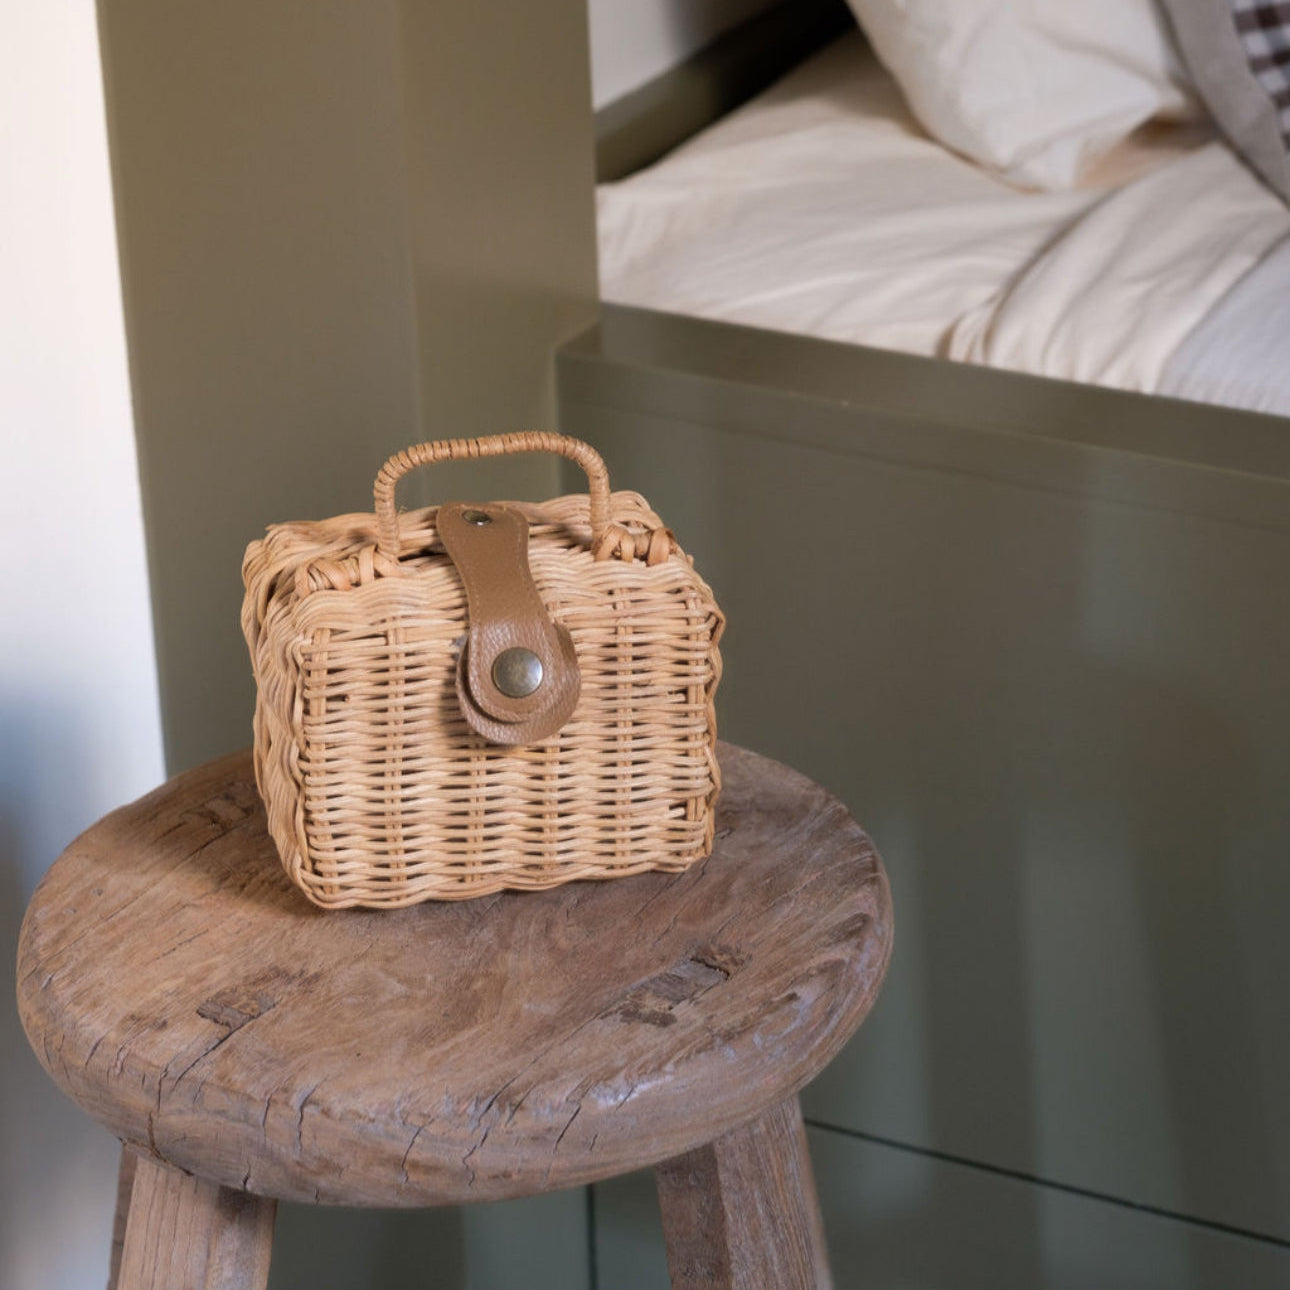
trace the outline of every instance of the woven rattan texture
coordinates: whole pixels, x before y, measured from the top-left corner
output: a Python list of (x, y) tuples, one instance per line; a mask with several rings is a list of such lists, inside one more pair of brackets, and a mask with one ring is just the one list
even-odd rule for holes
[(530, 568), (548, 611), (571, 632), (582, 677), (579, 702), (559, 733), (530, 747), (492, 745), (470, 730), (459, 709), (453, 678), (466, 629), (466, 598), (457, 570), (435, 541), (435, 507), (399, 515), (397, 563), (380, 552), (376, 516), (355, 514), (318, 522), (279, 525), (247, 549), (243, 624), (258, 684), (254, 764), (271, 831), (289, 876), (319, 905), (399, 907), (429, 898), (456, 899), (645, 871), (682, 869), (710, 852), (718, 777), (713, 696), (720, 674), (721, 614), (708, 588), (679, 549), (658, 559), (661, 522), (638, 494), (618, 492), (610, 500), (615, 529), (637, 540), (619, 542), (618, 558), (594, 559), (586, 494), (518, 507), (530, 520)]

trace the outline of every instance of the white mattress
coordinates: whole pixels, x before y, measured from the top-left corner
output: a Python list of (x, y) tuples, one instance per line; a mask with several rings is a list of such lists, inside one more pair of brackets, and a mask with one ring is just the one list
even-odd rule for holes
[(1159, 388), (1159, 393), (1290, 417), (1290, 239), (1283, 240), (1221, 299), (1172, 355)]
[[(1057, 194), (1020, 191), (930, 141), (908, 112), (894, 83), (854, 34), (828, 48), (764, 94), (649, 169), (598, 192), (602, 296), (615, 302), (1149, 392), (1160, 390), (1170, 362), (1219, 302), (1290, 234), (1290, 211), (1261, 185), (1222, 143), (1200, 127), (1155, 127), (1121, 146), (1082, 190)], [(1197, 364), (1190, 378), (1171, 372), (1174, 390), (1187, 397), (1290, 413), (1290, 363), (1285, 364), (1283, 401), (1232, 379), (1219, 363)], [(1249, 308), (1227, 312), (1254, 327)], [(1245, 347), (1238, 343), (1220, 347), (1236, 359)]]

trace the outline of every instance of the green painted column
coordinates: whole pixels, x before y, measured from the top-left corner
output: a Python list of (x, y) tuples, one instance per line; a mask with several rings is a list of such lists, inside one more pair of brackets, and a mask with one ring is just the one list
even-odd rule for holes
[[(175, 770), (249, 742), (253, 687), (239, 625), (241, 551), (270, 522), (370, 509), (370, 481), (387, 453), (421, 438), (552, 425), (552, 349), (595, 317), (596, 304), (592, 131), (584, 4), (567, 0), (537, 6), (449, 5), (428, 0), (228, 0), (216, 6), (170, 0), (101, 0), (99, 7), (132, 379), (168, 763)], [(455, 465), (405, 487), (409, 503), (447, 496), (542, 496), (556, 489), (554, 464), (523, 458), (482, 471)]]

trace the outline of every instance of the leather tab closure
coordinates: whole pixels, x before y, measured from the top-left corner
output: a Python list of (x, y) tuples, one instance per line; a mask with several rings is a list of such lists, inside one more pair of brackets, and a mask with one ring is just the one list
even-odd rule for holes
[(468, 638), (458, 660), (456, 687), (463, 714), (475, 732), (494, 743), (513, 745), (537, 742), (557, 732), (572, 714), (580, 692), (580, 673), (569, 631), (552, 621), (532, 579), (528, 558), (528, 520), (517, 509), (497, 504), (479, 505), (455, 503), (438, 508), (436, 529), (465, 586), (468, 608)]

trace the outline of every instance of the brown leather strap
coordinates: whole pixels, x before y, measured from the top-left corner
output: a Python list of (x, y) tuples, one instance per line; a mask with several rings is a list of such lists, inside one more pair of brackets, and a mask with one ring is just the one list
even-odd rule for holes
[[(580, 690), (580, 673), (569, 632), (552, 620), (532, 579), (528, 561), (528, 521), (519, 510), (494, 503), (483, 505), (455, 503), (439, 507), (435, 524), (446, 551), (462, 578), (468, 601), (468, 637), (458, 661), (457, 690), (463, 713), (473, 730), (492, 742), (510, 745), (538, 742), (557, 732), (573, 712)], [(497, 686), (494, 670), (500, 656), (511, 650), (529, 651), (541, 665), (541, 681), (530, 694), (508, 694)]]

